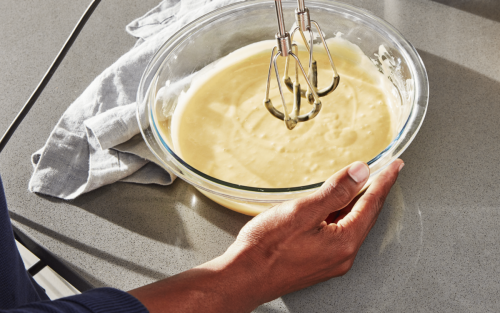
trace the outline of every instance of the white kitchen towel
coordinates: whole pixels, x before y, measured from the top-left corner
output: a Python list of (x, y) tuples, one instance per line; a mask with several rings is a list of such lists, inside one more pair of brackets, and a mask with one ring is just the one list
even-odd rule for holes
[(135, 98), (141, 76), (149, 61), (164, 42), (180, 29), (195, 19), (211, 11), (239, 0), (164, 0), (144, 16), (133, 21), (125, 29), (138, 40), (135, 46), (97, 77), (77, 99), (70, 105), (53, 130), (44, 146), (32, 155), (34, 171), (29, 183), (29, 191), (66, 199), (73, 199), (80, 195), (105, 185), (120, 181), (148, 184), (152, 183), (164, 185), (171, 184), (175, 177), (156, 163), (156, 159), (150, 152), (141, 137), (135, 116)]

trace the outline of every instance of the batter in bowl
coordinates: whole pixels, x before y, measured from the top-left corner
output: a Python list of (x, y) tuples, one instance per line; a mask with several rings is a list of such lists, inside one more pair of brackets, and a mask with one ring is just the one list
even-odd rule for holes
[[(292, 131), (286, 128), (283, 121), (272, 116), (263, 105), (270, 51), (275, 41), (264, 41), (241, 48), (195, 75), (189, 89), (180, 95), (177, 106), (171, 117), (158, 124), (162, 133), (170, 132), (174, 151), (187, 163), (201, 172), (230, 183), (261, 188), (278, 188), (302, 186), (324, 181), (335, 172), (356, 160), (369, 161), (385, 149), (395, 137), (395, 122), (399, 104), (392, 91), (392, 84), (378, 70), (357, 46), (338, 36), (327, 41), (340, 77), (340, 84), (334, 92), (321, 99), (323, 106), (318, 116), (308, 122), (300, 123)], [(315, 58), (318, 63), (319, 88), (329, 84), (332, 75), (326, 54), (316, 47)], [(275, 81), (272, 81), (271, 99), (277, 108), (282, 107)], [(304, 98), (301, 112), (308, 112), (311, 108)], [(301, 51), (299, 55), (307, 65), (307, 51)], [(292, 106), (291, 92), (286, 102)], [(284, 68), (284, 61), (281, 57), (280, 69)], [(293, 65), (289, 75), (294, 79)]]

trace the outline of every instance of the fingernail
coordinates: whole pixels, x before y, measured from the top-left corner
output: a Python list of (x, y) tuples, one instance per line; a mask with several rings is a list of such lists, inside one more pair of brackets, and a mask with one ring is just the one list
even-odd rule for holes
[(357, 183), (359, 183), (365, 181), (369, 176), (369, 169), (368, 167), (365, 163), (358, 161), (354, 163), (353, 163), (349, 169), (348, 168), (348, 173), (353, 180)]
[(405, 164), (406, 163), (402, 163), (399, 167), (398, 173), (399, 172), (401, 171)]

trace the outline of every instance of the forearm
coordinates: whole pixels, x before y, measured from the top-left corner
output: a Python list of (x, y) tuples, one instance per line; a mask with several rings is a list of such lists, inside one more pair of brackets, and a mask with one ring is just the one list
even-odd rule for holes
[(146, 306), (151, 313), (160, 312), (177, 312), (181, 313), (188, 312), (249, 312), (262, 303), (262, 287), (256, 271), (250, 260), (246, 260), (243, 256), (228, 252), (226, 254), (190, 270), (152, 284), (133, 290), (129, 292)]

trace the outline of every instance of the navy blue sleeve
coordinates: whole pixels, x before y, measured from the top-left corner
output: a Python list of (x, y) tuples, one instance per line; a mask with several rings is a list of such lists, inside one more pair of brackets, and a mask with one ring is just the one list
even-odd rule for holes
[(113, 313), (117, 312), (124, 313), (149, 312), (139, 300), (127, 293), (113, 288), (99, 288), (91, 290), (82, 294), (59, 299), (54, 301), (50, 301), (43, 290), (27, 273), (15, 243), (2, 183), (0, 177), (0, 313), (43, 313), (47, 312), (60, 313), (64, 312), (87, 313), (102, 313), (106, 312)]
[(28, 274), (25, 269), (23, 262), (15, 244), (12, 227), (9, 216), (1, 178), (0, 179), (0, 309), (7, 309), (14, 308), (27, 303), (44, 300), (48, 299), (44, 291)]
[(125, 292), (111, 288), (97, 288), (81, 294), (52, 301), (44, 301), (36, 302), (21, 306), (17, 308), (8, 310), (0, 310), (1, 313), (116, 313), (147, 313), (148, 311), (137, 299)]

